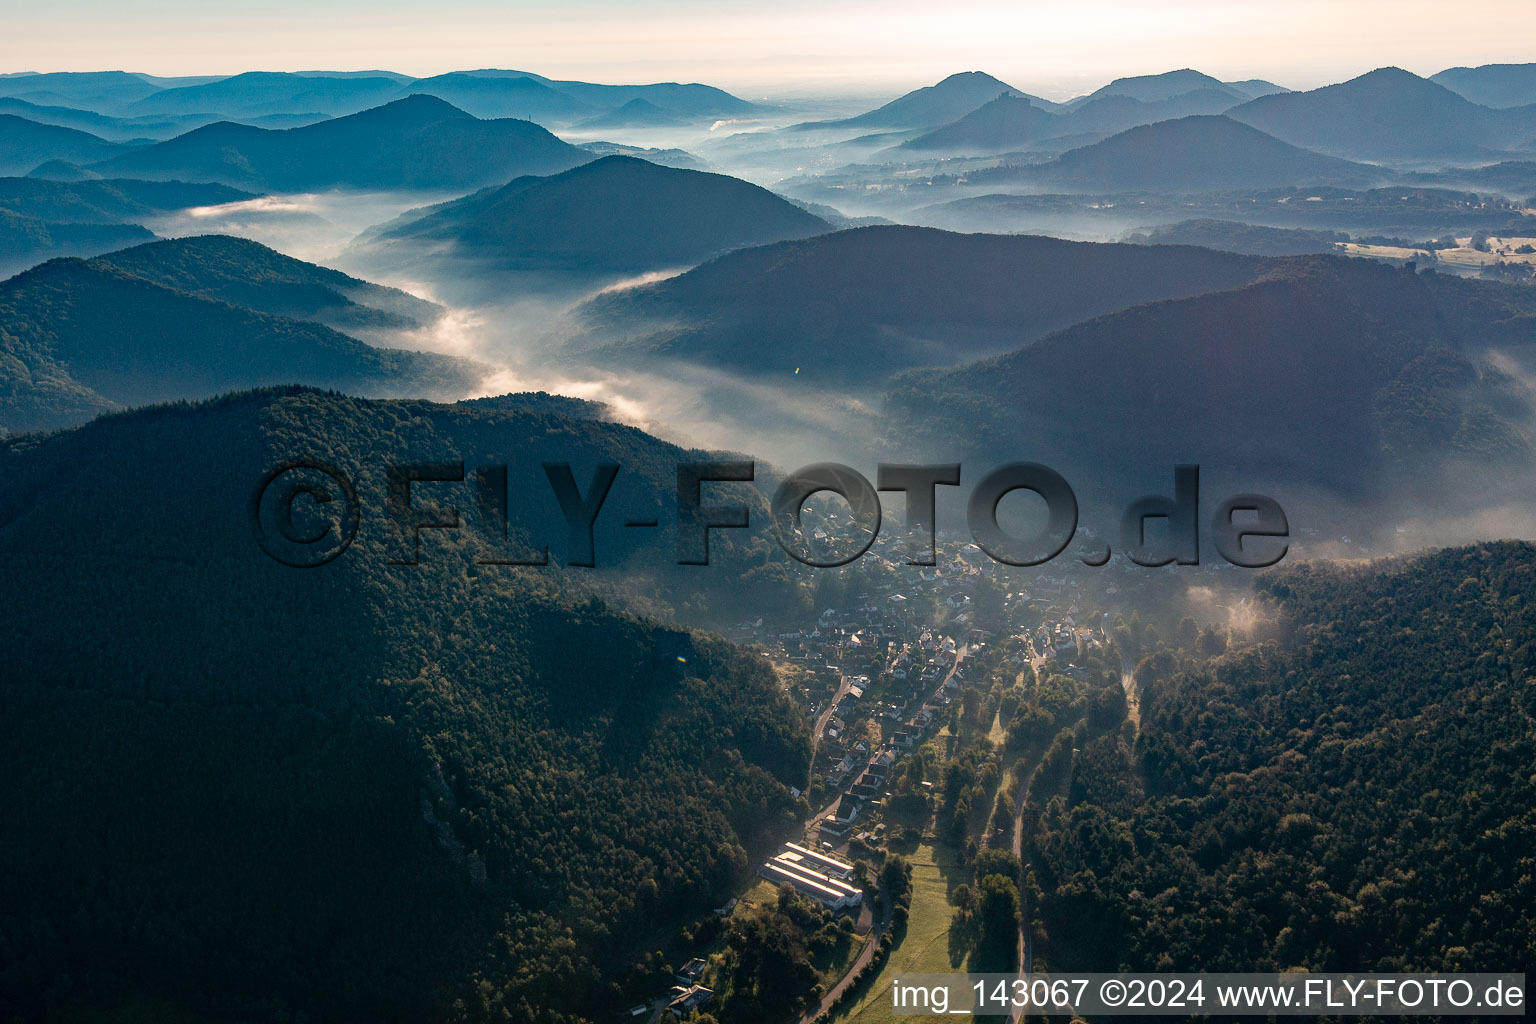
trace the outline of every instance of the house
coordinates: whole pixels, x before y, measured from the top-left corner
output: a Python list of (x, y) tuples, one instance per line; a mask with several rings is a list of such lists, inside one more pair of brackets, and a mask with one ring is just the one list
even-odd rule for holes
[(839, 821), (831, 817), (827, 817), (818, 822), (818, 830), (820, 834), (835, 839), (841, 839), (847, 836), (850, 830), (850, 825)]
[(701, 958), (693, 958), (688, 961), (677, 971), (675, 977), (682, 986), (693, 986), (699, 983), (707, 966), (707, 961)]
[(667, 1009), (679, 1018), (708, 1004), (712, 999), (714, 994), (713, 990), (696, 985), (685, 988), (673, 988), (670, 993), (671, 998)]

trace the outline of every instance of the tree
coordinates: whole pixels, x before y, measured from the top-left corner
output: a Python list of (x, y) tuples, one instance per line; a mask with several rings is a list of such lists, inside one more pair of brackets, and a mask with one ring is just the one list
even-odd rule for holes
[(1000, 874), (988, 874), (979, 881), (978, 912), (978, 940), (973, 970), (979, 972), (1002, 971), (1011, 969), (1017, 944), (1020, 917), (1018, 889), (1014, 879)]

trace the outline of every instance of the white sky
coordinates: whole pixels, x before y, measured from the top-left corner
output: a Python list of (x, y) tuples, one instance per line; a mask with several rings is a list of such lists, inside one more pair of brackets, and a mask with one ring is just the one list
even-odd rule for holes
[(0, 0), (0, 71), (125, 69), (163, 75), (231, 73), (236, 71), (385, 68), (419, 76), (477, 67), (517, 68), (553, 77), (608, 81), (701, 80), (750, 95), (832, 88), (896, 92), (960, 70), (985, 70), (1023, 89), (1058, 99), (1086, 91), (1115, 76), (1193, 67), (1225, 79), (1263, 77), (1290, 87), (1314, 87), (1390, 63), (1426, 75), (1452, 65), (1536, 61), (1536, 0), (1068, 0), (850, 0), (559, 0), (264, 0), (51, 0), (46, 4)]

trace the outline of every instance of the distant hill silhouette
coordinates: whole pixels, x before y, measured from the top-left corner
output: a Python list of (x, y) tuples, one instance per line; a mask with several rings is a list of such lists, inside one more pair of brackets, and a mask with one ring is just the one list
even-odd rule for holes
[(1063, 120), (1035, 106), (1031, 100), (1014, 93), (1003, 93), (952, 123), (900, 144), (899, 150), (935, 151), (953, 154), (990, 154), (1022, 149), (1036, 140), (1061, 134)]
[(1229, 87), (1243, 93), (1252, 98), (1257, 98), (1261, 96), (1292, 91), (1280, 85), (1263, 79), (1251, 79), (1247, 80), (1223, 83)]
[(933, 85), (914, 90), (871, 111), (846, 119), (806, 123), (795, 127), (803, 130), (838, 128), (877, 129), (932, 129), (951, 123), (1004, 93), (1031, 99), (1041, 107), (1051, 106), (1046, 101), (1030, 96), (983, 72), (972, 71), (954, 74)]
[(727, 117), (749, 114), (758, 109), (755, 105), (719, 88), (702, 84), (669, 82), (638, 85), (615, 85), (566, 80), (554, 80), (528, 72), (507, 71), (503, 72), (470, 72), (474, 74), (497, 74), (527, 77), (544, 84), (585, 104), (597, 111), (610, 110), (639, 97), (666, 111), (688, 118)]
[(799, 370), (798, 382), (812, 387), (871, 387), (914, 365), (947, 365), (1017, 347), (1041, 335), (1099, 314), (1149, 301), (1235, 287), (1253, 280), (1263, 266), (1260, 260), (1201, 249), (1079, 243), (1035, 236), (961, 235), (925, 228), (891, 226), (862, 228), (734, 252), (667, 281), (597, 297), (579, 312), (588, 333), (572, 343), (575, 354), (600, 352), (604, 364), (672, 360), (787, 380)]
[(1476, 159), (1487, 154), (1531, 146), (1536, 134), (1536, 108), (1497, 110), (1475, 104), (1442, 85), (1397, 68), (1381, 68), (1348, 81), (1310, 91), (1265, 96), (1230, 110), (1229, 116), (1292, 144), (1332, 154), (1367, 159)]
[(478, 117), (490, 118), (513, 117), (539, 121), (567, 121), (593, 113), (592, 107), (531, 77), (488, 76), (462, 72), (454, 72), (411, 83), (403, 88), (406, 93), (436, 96)]
[(61, 160), (73, 163), (86, 164), (102, 160), (121, 150), (119, 146), (92, 134), (74, 129), (36, 122), (13, 114), (0, 114), (0, 175), (24, 175), (40, 164), (53, 160)]
[(404, 292), (351, 277), (331, 269), (291, 258), (249, 239), (220, 235), (209, 235), (165, 240), (118, 251), (91, 261), (200, 298), (215, 299), (265, 313), (318, 322), (345, 332), (416, 329), (438, 320), (443, 308)]
[[(1222, 85), (1218, 88), (1197, 88), (1168, 97), (1142, 100), (1130, 92), (1157, 96), (1158, 90), (1146, 89), (1122, 93), (1101, 91), (1070, 106), (1047, 111), (1033, 101), (1007, 92), (953, 123), (900, 144), (898, 150), (932, 151), (955, 155), (997, 154), (1045, 147), (1061, 149), (1066, 141), (1079, 145), (1139, 126), (1201, 114), (1219, 114), (1244, 101), (1245, 97)], [(1051, 147), (1050, 140), (1061, 140)]]
[(13, 96), (44, 105), (82, 106), (91, 109), (112, 109), (121, 107), (159, 91), (161, 87), (142, 76), (120, 71), (97, 72), (60, 72), (22, 75), (0, 78), (0, 95)]
[(12, 97), (0, 97), (0, 113), (16, 115), (41, 124), (50, 124), (91, 133), (109, 141), (117, 142), (148, 139), (165, 139), (197, 126), (207, 120), (194, 117), (165, 117), (157, 116), (122, 118), (65, 106), (43, 105)]
[(754, 105), (717, 88), (696, 84), (660, 83), (630, 86), (554, 80), (528, 72), (489, 69), (455, 72), (411, 83), (405, 90), (439, 96), (481, 117), (513, 116), (565, 124), (611, 112), (638, 99), (680, 119), (735, 116), (752, 112)]
[(1191, 69), (1182, 69), (1159, 74), (1119, 78), (1068, 105), (1074, 108), (1100, 98), (1112, 96), (1128, 97), (1144, 103), (1157, 103), (1195, 91), (1215, 91), (1229, 95), (1233, 104), (1253, 98), (1255, 94), (1241, 88), (1231, 86), (1213, 77)]
[(400, 86), (396, 79), (389, 77), (320, 77), (294, 73), (253, 71), (238, 74), (209, 83), (161, 90), (127, 105), (123, 111), (129, 115), (207, 113), (228, 116), (245, 116), (282, 113), (350, 114), (386, 101), (398, 94)]
[(1536, 104), (1536, 64), (1493, 64), (1476, 67), (1460, 67), (1448, 69), (1431, 76), (1429, 80), (1448, 88), (1474, 103), (1493, 108), (1504, 108)]
[(350, 392), (382, 395), (464, 393), (479, 379), (484, 367), (437, 354), (375, 348), (318, 324), (263, 313), (163, 286), (102, 261), (54, 260), (0, 283), (0, 428), (10, 432), (57, 428), (78, 423), (100, 412), (124, 406), (205, 397), (234, 389), (281, 383), (306, 383)]
[(668, 126), (685, 123), (682, 119), (671, 114), (647, 100), (636, 97), (615, 110), (585, 120), (578, 125), (583, 128), (635, 127)]
[(1355, 186), (1378, 182), (1385, 176), (1377, 169), (1301, 149), (1222, 115), (1188, 117), (1136, 127), (1094, 144), (1070, 151), (1049, 163), (972, 176), (977, 181), (1013, 176), (1054, 190), (1078, 192), (1125, 192), (1148, 191), (1189, 193), (1217, 190), (1303, 184), (1329, 184)]
[(111, 176), (206, 180), (284, 190), (301, 190), (342, 186), (392, 188), (472, 188), (506, 180), (509, 174), (558, 172), (586, 161), (590, 155), (563, 142), (538, 125), (518, 119), (482, 121), (435, 97), (422, 95), (407, 97), (363, 112), (293, 129), (271, 130), (222, 122), (104, 161), (93, 168)]
[(1109, 94), (1091, 98), (1060, 117), (1064, 135), (1083, 136), (1108, 136), (1134, 127), (1196, 115), (1221, 114), (1243, 101), (1242, 97), (1235, 97), (1231, 89), (1194, 89), (1165, 99), (1145, 101), (1123, 94)]
[(830, 230), (826, 222), (760, 187), (723, 175), (661, 166), (631, 157), (606, 157), (552, 177), (528, 177), (442, 205), (423, 216), (377, 230), (374, 237), (380, 241), (453, 242), (458, 252), (525, 268), (600, 269), (641, 269), (697, 262), (725, 249), (817, 234)]

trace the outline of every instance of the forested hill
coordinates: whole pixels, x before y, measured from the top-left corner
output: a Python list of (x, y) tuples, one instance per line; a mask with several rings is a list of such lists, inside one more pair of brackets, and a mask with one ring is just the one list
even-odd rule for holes
[[(689, 455), (627, 427), (536, 412), (361, 400), (290, 387), (104, 417), (73, 431), (0, 443), (0, 615), (6, 623), (7, 666), (0, 689), (0, 819), (19, 824), (0, 845), (0, 1003), (28, 1016), (138, 1013), (159, 1020), (507, 1020), (553, 1023), (607, 1019), (654, 982), (625, 987), (654, 934), (725, 900), (763, 850), (803, 814), (787, 790), (805, 778), (808, 736), (767, 665), (719, 641), (633, 616), (569, 583), (575, 570), (478, 566), (424, 531), (420, 566), (390, 565), (401, 551), (379, 525), (387, 459), (511, 461), (510, 540), (546, 539), (558, 560), (565, 549), (558, 510), (520, 483), (518, 464), (568, 459), (584, 492), (596, 461), (623, 462), (605, 517), (674, 502), (673, 463)], [(356, 477), (365, 513), (353, 548), (320, 569), (289, 569), (266, 558), (253, 540), (247, 505), (261, 473), (285, 458), (329, 460)], [(421, 484), (416, 504), (458, 504), (469, 527), (475, 500), (441, 485)]]
[[(232, 239), (154, 242), (95, 260), (55, 259), (0, 283), (0, 431), (46, 430), (75, 425), (105, 410), (160, 401), (202, 398), (230, 390), (285, 383), (300, 383), (374, 395), (462, 396), (484, 377), (487, 367), (469, 360), (435, 353), (372, 346), (336, 330), (295, 316), (325, 318), (348, 327), (406, 325), (400, 314), (427, 305), (400, 293), (344, 278), (347, 295), (319, 267), (286, 258), (259, 245)], [(207, 258), (188, 270), (194, 249)]]
[(1536, 352), (1536, 294), (1527, 289), (1326, 256), (1275, 259), (1265, 277), (1248, 286), (1186, 299), (1150, 303), (1077, 324), (1006, 356), (943, 373), (914, 373), (900, 379), (887, 404), (891, 435), (921, 457), (928, 452), (975, 452), (991, 459), (1025, 450), (1051, 451), (1053, 468), (1113, 493), (1136, 485), (1144, 468), (1191, 461), (1286, 495), (1313, 495), (1314, 518), (1358, 539), (1380, 528), (1369, 521), (1378, 501), (1397, 501), (1421, 516), (1428, 506), (1462, 510), (1479, 496), (1454, 474), (1462, 467), (1522, 482), (1532, 458), (1530, 401), (1519, 378)]
[(1287, 639), (1236, 650), (1206, 664), (1185, 663), (1167, 650), (1150, 656), (1136, 672), (1143, 690), (1139, 739), (1130, 729), (1082, 744), (1068, 798), (1045, 808), (1033, 856), (1044, 924), (1035, 966), (1091, 963), (1137, 970), (1520, 971), (1536, 958), (1530, 911), (1536, 892), (1536, 546), (1508, 541), (1365, 565), (1298, 564), (1262, 577), (1257, 588), (1273, 604)]

